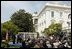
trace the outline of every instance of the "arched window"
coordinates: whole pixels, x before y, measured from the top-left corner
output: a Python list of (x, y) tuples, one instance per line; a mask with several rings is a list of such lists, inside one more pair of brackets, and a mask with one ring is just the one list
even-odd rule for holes
[(68, 14), (68, 19), (71, 19), (71, 14)]

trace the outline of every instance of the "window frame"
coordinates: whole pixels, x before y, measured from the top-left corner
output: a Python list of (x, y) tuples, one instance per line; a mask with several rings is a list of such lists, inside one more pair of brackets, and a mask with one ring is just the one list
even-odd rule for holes
[(51, 11), (51, 16), (53, 19), (54, 15), (54, 11)]
[(71, 14), (68, 14), (68, 19), (71, 19)]

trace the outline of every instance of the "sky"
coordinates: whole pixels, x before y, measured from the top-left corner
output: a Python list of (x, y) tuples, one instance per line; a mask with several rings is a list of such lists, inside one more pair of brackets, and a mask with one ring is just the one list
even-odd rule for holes
[(38, 12), (43, 6), (44, 5), (48, 2), (49, 3), (54, 3), (67, 5), (71, 5), (71, 1), (1, 1), (1, 23), (3, 23), (10, 20), (10, 18), (12, 14), (20, 9), (24, 9), (27, 13), (28, 12), (32, 14), (37, 11)]

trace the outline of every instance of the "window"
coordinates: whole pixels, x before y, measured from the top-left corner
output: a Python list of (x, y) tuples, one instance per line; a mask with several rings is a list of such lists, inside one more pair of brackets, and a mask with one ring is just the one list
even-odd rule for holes
[(68, 17), (68, 19), (71, 19), (71, 14), (69, 14)]
[(41, 27), (41, 22), (40, 25)]
[(69, 28), (70, 26), (70, 22), (67, 22), (68, 26)]
[(52, 11), (51, 14), (52, 17), (54, 17), (54, 11)]
[(39, 19), (35, 19), (34, 23), (37, 24), (38, 20)]
[(44, 19), (44, 24), (46, 24), (46, 21)]
[(60, 17), (62, 17), (62, 12), (60, 12)]

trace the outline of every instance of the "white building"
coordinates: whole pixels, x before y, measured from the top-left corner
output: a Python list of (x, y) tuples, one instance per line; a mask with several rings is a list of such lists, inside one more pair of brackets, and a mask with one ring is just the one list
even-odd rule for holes
[(62, 23), (63, 30), (66, 29), (71, 29), (71, 6), (61, 5), (56, 4), (52, 4), (46, 3), (44, 7), (42, 8), (38, 14), (34, 14), (33, 17), (34, 15), (33, 20), (33, 21), (36, 32), (39, 32), (39, 35), (42, 36), (42, 32), (43, 32), (46, 27), (47, 29), (49, 25), (54, 21), (56, 21), (56, 23)]

